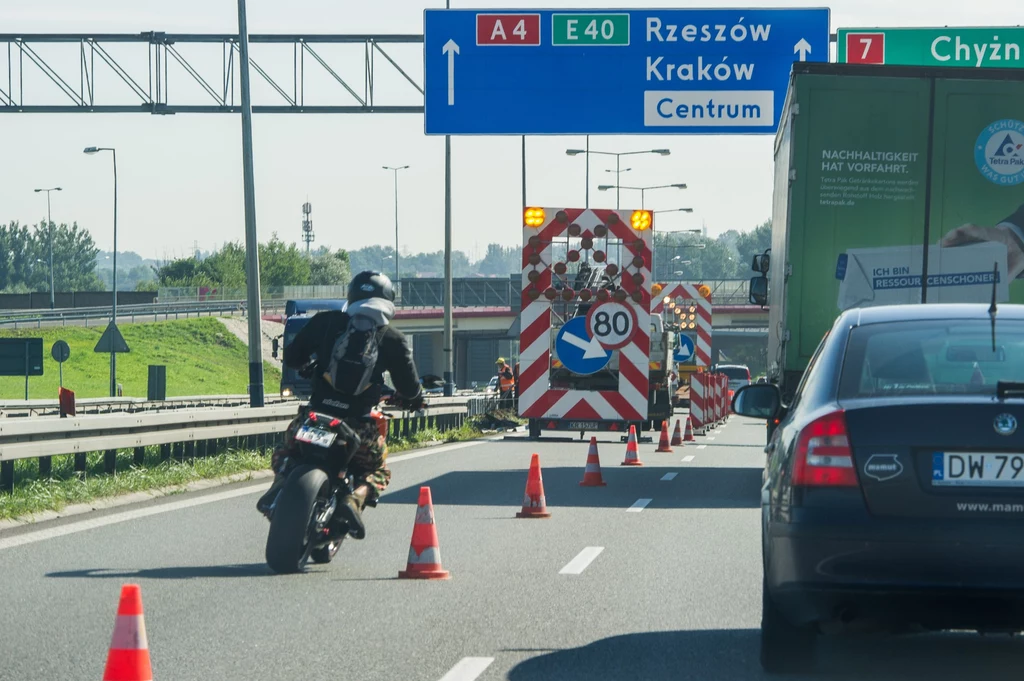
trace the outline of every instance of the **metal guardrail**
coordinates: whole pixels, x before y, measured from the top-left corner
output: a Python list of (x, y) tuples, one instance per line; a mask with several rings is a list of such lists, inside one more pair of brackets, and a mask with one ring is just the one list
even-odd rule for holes
[[(245, 313), (245, 301), (191, 301), (193, 302), (159, 303), (118, 306), (118, 320), (129, 319), (134, 322), (138, 317), (145, 321), (174, 318), (232, 313)], [(110, 318), (111, 307), (69, 308), (49, 310), (8, 310), (0, 311), (0, 327), (10, 327), (15, 328), (63, 324), (70, 322), (97, 319), (105, 321)], [(283, 309), (283, 301), (265, 301), (262, 305), (262, 313)]]
[[(204, 408), (233, 407), (248, 407), (249, 397), (246, 393), (233, 395), (211, 395), (170, 397), (163, 400), (152, 400), (134, 397), (105, 398), (83, 398), (76, 400), (76, 413), (83, 415), (92, 415), (122, 413), (136, 413)], [(14, 418), (30, 416), (43, 417), (59, 414), (59, 400), (40, 399), (36, 400), (0, 400), (0, 418)], [(483, 413), (494, 406), (494, 400), (481, 395), (466, 395), (451, 397), (430, 397), (426, 399), (427, 406), (436, 413), (446, 413), (453, 408), (467, 410), (471, 416)], [(267, 395), (265, 399), (266, 406), (274, 406), (282, 404), (299, 405), (299, 399), (289, 396)], [(391, 413), (398, 410), (385, 409)]]
[[(74, 470), (84, 474), (87, 466), (87, 453), (104, 451), (104, 471), (111, 474), (116, 472), (118, 450), (133, 449), (133, 463), (140, 466), (144, 461), (146, 447), (160, 446), (161, 460), (183, 460), (212, 455), (231, 450), (248, 449), (265, 451), (281, 442), (283, 432), (296, 415), (298, 401), (273, 406), (176, 410), (129, 414), (107, 414), (65, 418), (51, 416), (28, 419), (0, 419), (0, 491), (12, 491), (14, 483), (14, 461), (38, 457), (41, 478), (50, 475), (53, 455), (74, 455)], [(482, 413), (493, 398), (458, 401), (431, 404), (422, 416), (403, 415), (389, 420), (390, 437), (405, 437), (425, 429), (436, 429), (442, 432), (460, 427), (468, 416)]]

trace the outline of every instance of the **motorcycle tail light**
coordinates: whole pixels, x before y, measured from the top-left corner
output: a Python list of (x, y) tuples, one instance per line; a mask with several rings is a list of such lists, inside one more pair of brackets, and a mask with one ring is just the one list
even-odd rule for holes
[(330, 422), (329, 427), (333, 428), (338, 426), (341, 422), (339, 419), (334, 419)]

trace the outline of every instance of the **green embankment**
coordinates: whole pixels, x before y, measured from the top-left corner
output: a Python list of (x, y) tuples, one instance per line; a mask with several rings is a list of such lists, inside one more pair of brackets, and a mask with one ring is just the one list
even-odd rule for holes
[[(117, 356), (117, 380), (123, 387), (124, 396), (147, 397), (148, 365), (165, 365), (167, 369), (167, 396), (246, 394), (248, 382), (247, 347), (216, 318), (195, 319), (120, 325), (120, 329), (131, 351)], [(0, 338), (21, 337), (42, 337), (44, 348), (44, 375), (29, 378), (29, 399), (57, 399), (59, 384), (59, 367), (49, 353), (56, 340), (66, 340), (71, 350), (70, 359), (63, 366), (64, 386), (74, 391), (77, 398), (109, 397), (109, 355), (93, 352), (105, 327), (57, 327), (37, 329), (0, 329)], [(0, 399), (25, 399), (24, 377), (0, 377)], [(280, 385), (280, 371), (271, 365), (264, 364), (264, 384), (273, 390)]]

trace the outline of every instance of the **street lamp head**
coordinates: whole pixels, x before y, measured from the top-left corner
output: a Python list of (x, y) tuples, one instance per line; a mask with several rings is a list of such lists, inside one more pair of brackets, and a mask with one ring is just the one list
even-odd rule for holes
[(688, 188), (686, 187), (688, 186), (684, 183), (679, 183), (675, 184), (670, 185), (675, 188), (684, 189)]
[(34, 189), (34, 192), (38, 193), (44, 190), (40, 189)]
[(83, 150), (83, 153), (88, 154), (94, 154), (99, 152), (101, 150), (97, 147), (93, 146), (94, 147), (88, 147)]
[(670, 155), (670, 153), (671, 153), (669, 149), (656, 149), (651, 152), (652, 153), (658, 154), (664, 156)]
[(565, 153), (569, 156), (574, 156), (587, 153), (585, 150), (577, 149), (567, 149)]
[(617, 187), (614, 185), (599, 185), (598, 188), (601, 191), (606, 191), (611, 189), (615, 189)]

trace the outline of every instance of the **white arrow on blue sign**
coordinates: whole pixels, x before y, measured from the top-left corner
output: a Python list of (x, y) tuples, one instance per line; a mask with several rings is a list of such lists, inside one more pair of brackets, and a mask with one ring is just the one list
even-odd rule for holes
[(693, 358), (694, 354), (694, 342), (688, 335), (682, 334), (678, 334), (678, 343), (674, 351), (673, 359), (677, 362), (686, 362)]
[(446, 135), (561, 134), (688, 134), (776, 133), (794, 61), (829, 61), (830, 10), (826, 8), (723, 9), (569, 10), (424, 10), (425, 133)]
[(558, 358), (566, 369), (576, 374), (583, 375), (590, 375), (599, 371), (607, 365), (612, 355), (612, 351), (604, 349), (598, 341), (590, 337), (587, 331), (585, 317), (576, 317), (565, 323), (556, 336), (555, 349)]

